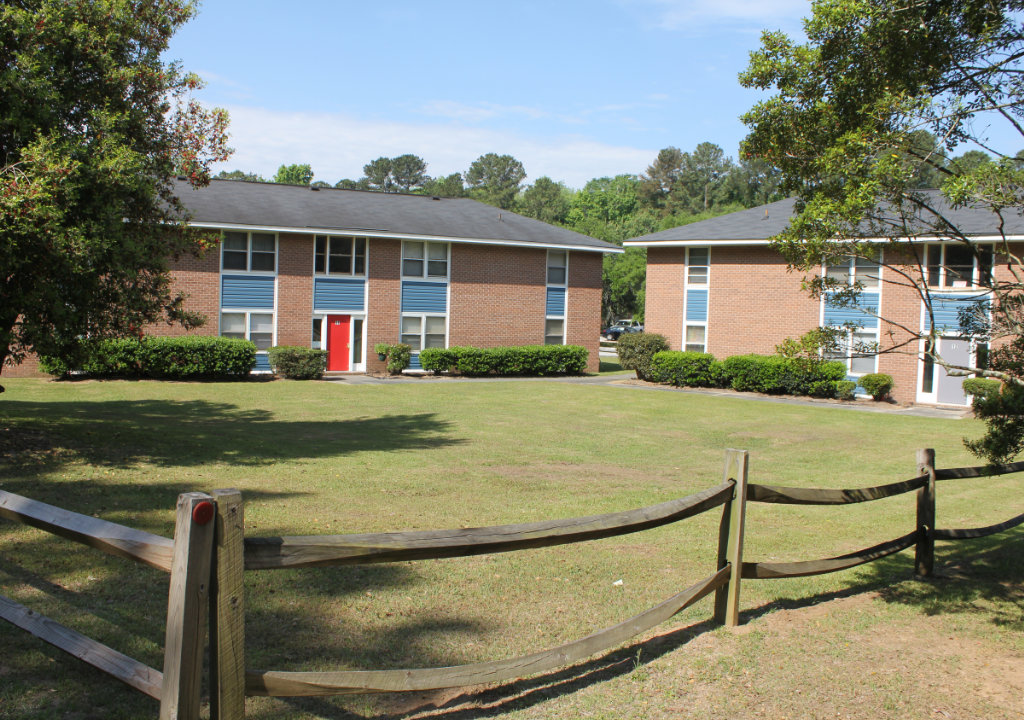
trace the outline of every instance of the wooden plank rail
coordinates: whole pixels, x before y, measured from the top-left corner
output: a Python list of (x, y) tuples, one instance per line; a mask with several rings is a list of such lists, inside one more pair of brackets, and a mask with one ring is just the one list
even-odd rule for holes
[(252, 671), (246, 672), (246, 695), (282, 697), (316, 696), (376, 692), (418, 691), (501, 682), (542, 672), (571, 664), (596, 653), (610, 649), (658, 625), (706, 596), (728, 581), (731, 568), (726, 567), (647, 611), (616, 625), (571, 643), (515, 659), (439, 668), (374, 671), (298, 672)]
[(856, 489), (823, 489), (773, 486), (757, 484), (749, 484), (747, 499), (753, 502), (806, 505), (835, 505), (865, 502), (895, 496), (921, 488), (928, 482), (928, 475), (923, 475), (909, 480), (875, 487)]
[(639, 509), (608, 514), (523, 524), (447, 530), (323, 536), (245, 538), (245, 566), (247, 570), (378, 563), (467, 556), (565, 544), (626, 534), (656, 527), (694, 516), (725, 503), (733, 493), (733, 483), (727, 483), (686, 497)]
[(173, 550), (173, 541), (167, 538), (70, 511), (9, 492), (0, 490), (0, 517), (22, 523), (114, 555), (138, 561), (170, 573)]
[(0, 617), (63, 651), (104, 672), (155, 699), (160, 700), (163, 677), (162, 673), (95, 640), (64, 626), (5, 597), (0, 596)]
[(914, 545), (918, 534), (916, 530), (906, 535), (862, 550), (832, 558), (784, 563), (769, 562), (743, 562), (742, 575), (743, 579), (770, 579), (805, 576), (829, 573), (857, 566), (900, 551)]
[(966, 539), (972, 539), (984, 537), (999, 533), (1017, 526), (1024, 524), (1024, 513), (1001, 523), (984, 527), (968, 529), (936, 529), (933, 536), (937, 539), (955, 540)]
[(1012, 463), (995, 465), (971, 467), (940, 469), (936, 470), (936, 480), (942, 480), (968, 478), (986, 477), (995, 476), (1020, 472), (1024, 472), (1024, 462), (1016, 462)]

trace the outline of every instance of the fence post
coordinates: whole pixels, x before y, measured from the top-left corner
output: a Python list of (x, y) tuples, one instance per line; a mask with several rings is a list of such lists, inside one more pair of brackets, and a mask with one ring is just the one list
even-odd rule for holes
[(917, 540), (915, 552), (915, 576), (927, 577), (932, 574), (934, 562), (934, 541), (936, 492), (935, 449), (919, 449), (916, 456), (919, 475), (928, 475), (928, 482), (917, 491)]
[(211, 720), (240, 720), (244, 718), (245, 680), (244, 641), (244, 519), (241, 493), (233, 488), (212, 491), (217, 507), (210, 600), (210, 690)]
[(205, 633), (204, 613), (208, 599), (215, 509), (213, 498), (206, 493), (190, 492), (178, 496), (171, 574), (166, 623), (165, 650), (159, 720), (199, 720), (201, 678)]
[(735, 483), (732, 499), (724, 505), (719, 535), (718, 569), (722, 569), (731, 563), (731, 572), (728, 585), (716, 589), (714, 617), (716, 621), (731, 627), (739, 625), (739, 596), (742, 567), (742, 549), (745, 519), (748, 454), (745, 450), (728, 449), (726, 453), (724, 469), (724, 480), (734, 479)]

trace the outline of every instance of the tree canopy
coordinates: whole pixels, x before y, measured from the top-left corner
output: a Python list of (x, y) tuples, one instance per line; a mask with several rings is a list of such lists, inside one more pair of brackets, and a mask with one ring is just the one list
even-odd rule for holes
[(275, 183), (282, 184), (306, 186), (312, 183), (314, 175), (310, 164), (290, 164), (286, 165), (282, 164), (278, 169), (272, 181)]
[(203, 320), (182, 311), (182, 297), (171, 297), (168, 259), (203, 248), (202, 238), (183, 227), (181, 207), (172, 191), (173, 176), (180, 175), (196, 186), (208, 182), (210, 164), (226, 159), (226, 112), (202, 108), (189, 94), (201, 85), (198, 78), (161, 59), (174, 32), (195, 13), (195, 3), (166, 0), (25, 0), (0, 6), (0, 365), (22, 359), (27, 351), (53, 352), (73, 337), (139, 334), (142, 327), (163, 317), (193, 325)]
[[(970, 1), (818, 0), (805, 24), (807, 42), (799, 45), (780, 32), (765, 33), (740, 81), (746, 86), (775, 92), (743, 116), (751, 130), (741, 149), (746, 156), (767, 161), (782, 171), (783, 189), (802, 197), (801, 211), (776, 243), (793, 265), (807, 272), (812, 293), (840, 291), (817, 270), (822, 263), (849, 256), (877, 258), (879, 245), (858, 240), (865, 237), (886, 239), (894, 251), (881, 257), (894, 272), (882, 274), (916, 291), (931, 314), (935, 304), (920, 246), (928, 239), (944, 238), (983, 263), (990, 246), (980, 245), (920, 188), (937, 180), (948, 204), (990, 210), (997, 253), (1010, 271), (1005, 275), (982, 273), (981, 284), (991, 295), (990, 314), (967, 313), (961, 331), (982, 341), (1024, 342), (1019, 260), (1005, 235), (1000, 236), (1000, 217), (1020, 213), (1024, 203), (1024, 175), (1013, 154), (1024, 139), (1021, 121), (1024, 116), (1024, 30), (1021, 0)], [(938, 325), (931, 321), (923, 331), (897, 323), (905, 337), (891, 351), (917, 354), (921, 343), (926, 356), (955, 374), (987, 374), (1014, 385), (1024, 384), (1024, 367), (995, 352), (991, 368), (950, 364), (939, 354)], [(996, 147), (987, 131), (996, 122), (1006, 127), (1017, 144), (1014, 148)], [(857, 288), (831, 296), (855, 302)]]
[(526, 174), (523, 164), (510, 155), (498, 155), (494, 153), (486, 153), (473, 162), (465, 175), (465, 181), (470, 189), (470, 195), (487, 203), (505, 209), (511, 209)]

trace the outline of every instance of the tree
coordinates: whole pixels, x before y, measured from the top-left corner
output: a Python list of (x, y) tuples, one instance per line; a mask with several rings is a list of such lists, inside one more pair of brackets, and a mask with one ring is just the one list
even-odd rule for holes
[(239, 181), (260, 182), (267, 182), (264, 178), (256, 173), (248, 173), (238, 169), (231, 171), (222, 171), (215, 176), (215, 179), (235, 180)]
[(678, 198), (683, 170), (685, 154), (678, 148), (670, 146), (661, 150), (655, 160), (641, 177), (640, 192), (644, 202), (661, 210), (666, 214), (671, 214), (678, 211)]
[[(812, 293), (829, 293), (833, 301), (856, 302), (858, 288), (840, 288), (815, 269), (845, 257), (876, 258), (880, 244), (859, 241), (866, 237), (883, 239), (883, 279), (918, 293), (930, 318), (936, 306), (920, 244), (928, 239), (943, 238), (984, 266), (988, 250), (944, 212), (933, 194), (918, 190), (919, 165), (929, 165), (939, 176), (945, 205), (990, 210), (995, 235), (1002, 219), (1024, 208), (1024, 173), (1007, 150), (993, 147), (985, 133), (990, 123), (1001, 122), (1019, 139), (1024, 133), (1019, 120), (1024, 112), (1024, 32), (1020, 0), (905, 2), (890, 0), (818, 0), (805, 26), (808, 43), (796, 44), (780, 32), (765, 33), (741, 80), (744, 86), (777, 91), (743, 116), (751, 131), (741, 148), (745, 156), (762, 159), (782, 169), (784, 190), (802, 197), (799, 213), (775, 243), (794, 266), (806, 272)], [(986, 312), (967, 312), (961, 315), (961, 331), (984, 341), (1024, 347), (1024, 307), (1019, 299), (1024, 286), (1021, 264), (1004, 233), (994, 245), (1003, 273), (981, 272), (980, 287), (991, 294)], [(918, 353), (956, 375), (978, 374), (997, 378), (1010, 385), (1024, 386), (1024, 366), (1005, 359), (988, 368), (950, 362), (939, 353), (937, 324), (933, 321), (922, 330), (892, 317), (881, 319), (900, 331), (902, 339), (883, 351)], [(982, 147), (996, 156), (996, 161), (976, 163), (979, 156), (966, 152), (959, 163), (944, 162), (954, 148), (967, 144)], [(940, 152), (922, 151), (920, 130), (939, 138)]]
[(359, 180), (343, 179), (339, 180), (334, 186), (335, 188), (353, 190), (367, 190), (371, 189), (369, 185), (368, 179), (364, 177)]
[(460, 197), (465, 197), (466, 193), (461, 173), (456, 172), (444, 177), (432, 178), (427, 178), (418, 192), (424, 195), (453, 198)]
[(272, 181), (278, 184), (301, 185), (310, 185), (313, 179), (314, 174), (309, 164), (293, 164), (289, 165), (281, 165), (278, 169)]
[(524, 190), (515, 203), (515, 210), (520, 214), (552, 224), (561, 224), (566, 220), (570, 207), (572, 193), (561, 183), (557, 183), (547, 176), (542, 176)]
[(391, 172), (395, 186), (399, 191), (408, 193), (421, 188), (427, 178), (426, 172), (427, 164), (422, 158), (411, 154), (406, 154), (391, 159)]
[(203, 319), (182, 310), (183, 297), (171, 295), (168, 259), (203, 249), (204, 237), (188, 230), (173, 191), (173, 176), (182, 174), (194, 187), (208, 183), (211, 163), (226, 160), (226, 112), (201, 108), (189, 95), (202, 84), (197, 77), (160, 60), (174, 31), (194, 15), (196, 4), (165, 0), (25, 0), (0, 6), (0, 365), (21, 361), (27, 352), (61, 353), (73, 338), (138, 335), (145, 326), (162, 318), (193, 326)]
[(691, 199), (690, 209), (694, 212), (707, 211), (716, 201), (720, 200), (720, 191), (724, 186), (728, 174), (733, 167), (732, 160), (725, 155), (721, 147), (708, 141), (698, 144), (693, 153), (683, 153), (680, 182)]
[(486, 203), (505, 209), (511, 209), (526, 174), (523, 164), (510, 155), (498, 155), (493, 152), (481, 156), (473, 162), (465, 175), (465, 182), (469, 186), (471, 196)]

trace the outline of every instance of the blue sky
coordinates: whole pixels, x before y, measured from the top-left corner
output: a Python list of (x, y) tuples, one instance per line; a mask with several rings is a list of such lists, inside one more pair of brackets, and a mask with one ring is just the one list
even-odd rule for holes
[(286, 5), (262, 0), (205, 0), (197, 17), (174, 36), (168, 55), (208, 81), (198, 99), (230, 110), (233, 158), (217, 169), (243, 169), (271, 176), (281, 163), (310, 163), (319, 181), (361, 177), (363, 165), (377, 157), (413, 153), (426, 159), (431, 176), (466, 170), (475, 157), (488, 152), (513, 155), (525, 164), (529, 182), (544, 174), (577, 188), (595, 176), (643, 172), (661, 148), (673, 145), (689, 151), (702, 141), (716, 142), (733, 158), (746, 129), (738, 118), (760, 95), (740, 87), (736, 78), (765, 28), (799, 34), (801, 17), (811, 11), (808, 0), (633, 0), (476, 2), (366, 2), (307, 0)]

